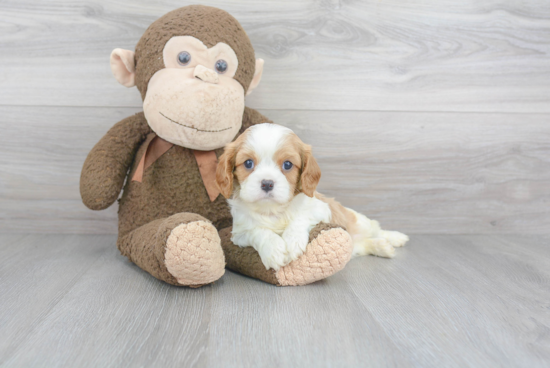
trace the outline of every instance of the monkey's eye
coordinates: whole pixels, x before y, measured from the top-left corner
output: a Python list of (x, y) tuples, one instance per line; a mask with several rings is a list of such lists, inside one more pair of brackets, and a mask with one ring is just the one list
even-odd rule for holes
[(188, 65), (191, 59), (191, 55), (188, 52), (184, 51), (178, 54), (178, 63), (183, 66)]
[(293, 166), (293, 164), (289, 161), (285, 161), (282, 166), (283, 169), (287, 171), (291, 169)]
[(226, 61), (222, 59), (221, 59), (216, 62), (215, 67), (216, 71), (220, 74), (222, 74), (226, 72), (228, 67), (228, 65)]
[(248, 169), (252, 169), (254, 166), (254, 161), (250, 159), (249, 159), (244, 162), (244, 165), (247, 170)]

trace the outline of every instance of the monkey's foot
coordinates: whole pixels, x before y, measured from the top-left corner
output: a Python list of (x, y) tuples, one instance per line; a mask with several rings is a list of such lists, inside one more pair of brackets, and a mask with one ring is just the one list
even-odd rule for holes
[(221, 278), (225, 271), (225, 260), (223, 251), (220, 244), (220, 238), (216, 229), (213, 225), (205, 221), (196, 221), (179, 225), (172, 230), (166, 241), (165, 256), (165, 264), (168, 271), (175, 278), (179, 284), (193, 287), (197, 287), (211, 283)]
[(320, 223), (310, 232), (309, 242), (304, 253), (296, 260), (276, 271), (272, 269), (266, 270), (258, 253), (253, 247), (239, 247), (231, 242), (231, 228), (227, 228), (220, 231), (220, 236), (227, 263), (227, 268), (245, 275), (279, 286), (305, 285), (326, 278), (343, 269), (351, 257), (353, 247), (350, 235), (343, 229), (335, 225)]
[(343, 269), (346, 264), (350, 260), (353, 249), (352, 240), (349, 234), (342, 228), (327, 224), (319, 224), (314, 228), (310, 234), (310, 241), (303, 255), (296, 260), (281, 268), (276, 273), (276, 278), (281, 286), (305, 285), (328, 277)]

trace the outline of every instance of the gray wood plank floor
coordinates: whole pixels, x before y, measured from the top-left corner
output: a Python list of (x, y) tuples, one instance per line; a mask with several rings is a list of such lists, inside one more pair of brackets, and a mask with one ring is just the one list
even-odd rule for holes
[(418, 235), (392, 260), (370, 257), (352, 260), (345, 270), (326, 280), (304, 287), (279, 288), (229, 272), (213, 285), (194, 290), (166, 285), (147, 275), (117, 253), (114, 235), (0, 235), (0, 365), (7, 367), (133, 367), (138, 366), (181, 367), (194, 366), (263, 367), (293, 366), (302, 367), (346, 366), (399, 367), (491, 367), (549, 367), (550, 360), (550, 236), (503, 236)]

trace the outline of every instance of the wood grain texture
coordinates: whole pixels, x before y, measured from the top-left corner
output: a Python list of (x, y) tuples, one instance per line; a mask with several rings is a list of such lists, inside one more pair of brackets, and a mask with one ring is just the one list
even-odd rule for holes
[[(195, 2), (225, 8), (240, 21), (249, 34), (258, 56), (267, 60), (262, 83), (249, 100), (251, 107), (269, 109), (290, 109), (416, 111), (550, 112), (550, 2), (542, 0), (515, 1), (511, 0), (458, 1), (448, 0), (408, 1), (340, 1), (336, 0), (276, 1), (209, 0)], [(141, 103), (138, 92), (120, 87), (111, 75), (108, 62), (110, 52), (117, 47), (132, 49), (148, 25), (166, 12), (186, 4), (178, 0), (151, 1), (65, 0), (3, 0), (0, 5), (0, 100), (3, 105), (112, 106), (138, 107)]]
[[(386, 273), (376, 265), (366, 270), (356, 261), (346, 270), (353, 273), (346, 278), (354, 293), (369, 310), (375, 311), (384, 329), (400, 351), (414, 358), (415, 366), (545, 366), (550, 362), (549, 339), (547, 332), (550, 321), (545, 311), (550, 304), (550, 294), (548, 290), (550, 258), (549, 240), (531, 237), (443, 236), (418, 236), (398, 255), (399, 261), (389, 266), (393, 272)], [(452, 364), (448, 362), (447, 352), (452, 352)]]
[(105, 250), (115, 248), (115, 241), (112, 236), (89, 236), (85, 239), (78, 236), (63, 236), (51, 237), (20, 235), (18, 239), (13, 236), (0, 235), (0, 293), (1, 297), (0, 328), (0, 365), (4, 367), (5, 360), (21, 342), (32, 336), (33, 331), (44, 317), (50, 313), (88, 269), (98, 267), (97, 260)]
[(173, 287), (156, 280), (130, 263), (116, 251), (114, 236), (56, 235), (0, 235), (0, 366), (64, 367), (124, 367), (147, 366), (178, 367), (278, 367), (282, 366), (305, 367), (461, 367), (465, 366), (546, 367), (550, 364), (549, 313), (550, 249), (548, 236), (417, 236), (391, 260), (372, 257), (362, 257), (351, 261), (342, 272), (310, 286), (279, 288), (229, 272), (213, 285), (198, 289)]
[[(397, 229), (409, 233), (548, 233), (550, 226), (550, 114), (508, 114), (294, 111), (260, 110), (274, 121), (290, 127), (307, 143), (312, 144), (323, 173), (319, 189), (324, 194), (335, 197), (344, 204), (380, 221), (384, 227)], [(133, 108), (122, 108), (0, 107), (0, 148), (0, 231), (18, 232), (81, 233), (117, 233), (116, 205), (104, 212), (96, 212), (86, 209), (81, 202), (79, 192), (80, 171), (86, 155), (103, 134), (117, 121), (138, 111)]]

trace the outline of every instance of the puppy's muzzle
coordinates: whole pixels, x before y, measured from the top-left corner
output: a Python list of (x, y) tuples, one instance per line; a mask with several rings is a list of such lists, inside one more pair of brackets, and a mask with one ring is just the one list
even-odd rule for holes
[(267, 193), (268, 192), (274, 189), (274, 184), (273, 180), (262, 180), (261, 185), (261, 189)]

